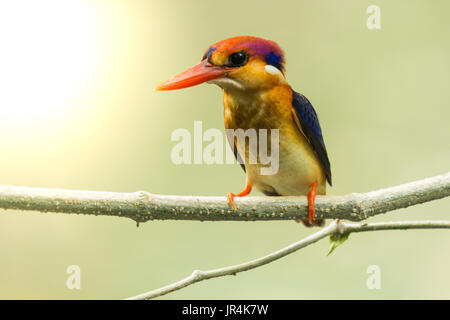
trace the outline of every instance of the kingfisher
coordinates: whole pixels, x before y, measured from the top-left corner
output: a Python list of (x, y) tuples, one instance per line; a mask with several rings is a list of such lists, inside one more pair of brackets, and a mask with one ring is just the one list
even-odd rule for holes
[[(230, 144), (246, 175), (246, 182), (244, 190), (236, 194), (231, 192), (227, 194), (228, 203), (236, 210), (234, 198), (246, 196), (255, 188), (269, 196), (308, 196), (308, 219), (299, 220), (307, 226), (322, 226), (324, 221), (315, 217), (314, 203), (317, 194), (325, 196), (327, 182), (332, 185), (331, 168), (317, 114), (309, 100), (303, 95), (293, 90), (286, 80), (285, 73), (285, 54), (276, 42), (253, 36), (239, 36), (220, 41), (210, 46), (202, 55), (201, 62), (157, 86), (155, 90), (160, 91), (181, 89), (205, 83), (217, 84), (223, 91), (224, 117), (225, 129), (257, 130), (264, 129), (270, 130), (278, 129), (278, 171), (273, 174), (261, 174), (261, 163), (250, 163), (249, 158), (249, 148), (235, 139)], [(258, 134), (258, 140), (262, 135)]]

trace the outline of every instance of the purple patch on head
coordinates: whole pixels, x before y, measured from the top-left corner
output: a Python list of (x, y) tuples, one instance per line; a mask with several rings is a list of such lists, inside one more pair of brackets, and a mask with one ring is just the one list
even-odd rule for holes
[(284, 59), (282, 51), (277, 44), (271, 41), (266, 40), (262, 39), (257, 39), (250, 42), (249, 45), (249, 49), (255, 54), (259, 56), (266, 61), (266, 63), (275, 67), (283, 72), (284, 70)]
[(203, 59), (209, 58), (216, 49), (222, 53), (228, 55), (241, 50), (246, 51), (251, 56), (256, 56), (268, 64), (275, 67), (284, 73), (284, 63), (285, 63), (283, 51), (281, 49), (275, 42), (252, 36), (239, 36), (237, 37), (229, 38), (216, 43), (209, 48), (204, 54)]

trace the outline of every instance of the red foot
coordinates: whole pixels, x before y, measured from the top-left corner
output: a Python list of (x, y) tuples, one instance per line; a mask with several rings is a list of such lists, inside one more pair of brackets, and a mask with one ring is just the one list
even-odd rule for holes
[(230, 205), (231, 204), (234, 210), (236, 210), (236, 208), (234, 202), (234, 197), (242, 197), (247, 195), (251, 193), (252, 189), (252, 187), (251, 185), (247, 183), (245, 189), (236, 195), (236, 194), (230, 192), (227, 194), (227, 198)]
[(314, 205), (315, 203), (316, 191), (318, 183), (316, 182), (314, 182), (311, 187), (311, 189), (309, 193), (308, 194), (308, 221), (310, 225), (314, 222), (315, 222), (315, 210)]

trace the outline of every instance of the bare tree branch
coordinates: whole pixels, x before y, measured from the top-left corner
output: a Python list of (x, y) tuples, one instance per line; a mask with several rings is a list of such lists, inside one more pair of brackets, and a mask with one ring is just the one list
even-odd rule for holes
[[(224, 197), (173, 196), (152, 194), (142, 191), (131, 193), (97, 192), (6, 186), (0, 186), (0, 208), (49, 212), (128, 217), (138, 222), (156, 219), (215, 221), (232, 220), (236, 221), (259, 220), (290, 220), (307, 218), (307, 197), (249, 197), (237, 199), (238, 211), (232, 210)], [(442, 175), (402, 185), (361, 194), (355, 193), (343, 196), (329, 196), (317, 197), (315, 207), (317, 217), (328, 219), (343, 219), (359, 221), (378, 214), (450, 196), (450, 172)], [(360, 232), (386, 230), (437, 228), (450, 228), (450, 221), (415, 221), (364, 223), (341, 222), (334, 220), (326, 227), (308, 237), (263, 257), (237, 265), (206, 271), (195, 270), (191, 275), (180, 281), (152, 291), (135, 296), (129, 299), (151, 299), (183, 288), (199, 281), (229, 275), (253, 269), (274, 261), (320, 240), (329, 235), (346, 235), (353, 232)]]
[(368, 223), (362, 223), (342, 222), (334, 219), (329, 225), (317, 232), (301, 240), (279, 250), (262, 257), (236, 265), (205, 271), (196, 270), (189, 276), (179, 281), (157, 289), (129, 298), (131, 300), (141, 300), (150, 299), (176, 291), (200, 281), (229, 275), (233, 275), (259, 267), (277, 260), (296, 251), (316, 242), (332, 234), (344, 235), (354, 232), (360, 232), (386, 230), (415, 229), (450, 228), (450, 221), (412, 221), (390, 222)]
[[(216, 221), (230, 220), (237, 221), (260, 220), (290, 220), (307, 218), (307, 197), (254, 197), (236, 198), (237, 211), (233, 211), (224, 197), (175, 196), (169, 195), (157, 195), (142, 191), (131, 193), (99, 192), (50, 189), (8, 186), (0, 186), (0, 208), (37, 211), (127, 217), (139, 222), (157, 219)], [(442, 175), (406, 184), (361, 194), (355, 193), (342, 196), (318, 196), (315, 205), (317, 217), (328, 219), (344, 219), (356, 221), (361, 221), (371, 216), (402, 208), (450, 196), (450, 172)]]

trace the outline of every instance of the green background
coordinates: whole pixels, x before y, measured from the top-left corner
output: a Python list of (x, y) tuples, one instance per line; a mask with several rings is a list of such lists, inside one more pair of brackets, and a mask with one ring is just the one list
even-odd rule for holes
[[(26, 105), (0, 97), (0, 183), (7, 185), (127, 192), (146, 190), (153, 193), (184, 195), (220, 195), (241, 190), (246, 179), (239, 165), (174, 165), (169, 156), (174, 143), (169, 138), (176, 128), (186, 128), (192, 132), (194, 120), (203, 120), (203, 128), (223, 128), (222, 92), (210, 84), (173, 92), (156, 92), (152, 89), (160, 82), (196, 63), (209, 45), (230, 36), (255, 35), (276, 41), (286, 52), (288, 83), (311, 100), (319, 115), (332, 167), (334, 186), (327, 191), (334, 195), (370, 191), (448, 172), (450, 160), (450, 29), (448, 1), (230, 1), (199, 1), (78, 1), (77, 10), (63, 9), (51, 1), (38, 1), (41, 10), (32, 12), (35, 24), (20, 18), (29, 10), (27, 6), (1, 14), (14, 17), (14, 22), (32, 30), (42, 23), (51, 23), (48, 32), (37, 35), (49, 40), (22, 54), (22, 60), (1, 62), (6, 65), (28, 63), (34, 67), (42, 63), (33, 55), (48, 57), (41, 74), (54, 69), (52, 61), (60, 62), (57, 75), (62, 75), (82, 57), (87, 63), (70, 95), (60, 95), (52, 85), (64, 86), (73, 73), (58, 78), (33, 74), (33, 68), (22, 75), (18, 97), (28, 97)], [(120, 299), (163, 286), (187, 276), (195, 269), (205, 270), (238, 263), (261, 256), (287, 245), (316, 231), (292, 222), (211, 222), (153, 221), (139, 225), (122, 218), (2, 211), (0, 215), (0, 298)], [(162, 299), (393, 299), (450, 299), (450, 233), (445, 230), (411, 230), (355, 234), (327, 258), (328, 241), (324, 240), (276, 262), (236, 276), (205, 281), (166, 296)], [(373, 217), (368, 221), (386, 221), (449, 218), (450, 198)], [(367, 268), (370, 264), (381, 267), (381, 290), (370, 290), (366, 288)], [(381, 30), (368, 30), (366, 9), (371, 3), (381, 7)], [(68, 290), (66, 269), (70, 264), (81, 267), (81, 290)], [(13, 46), (31, 41), (24, 32), (16, 41), (2, 42), (15, 55)], [(5, 93), (16, 70), (0, 76)], [(86, 48), (80, 47), (86, 37), (76, 35), (83, 27), (93, 39)], [(51, 103), (57, 107), (46, 113), (35, 112)], [(66, 46), (61, 52), (52, 50), (61, 40)], [(66, 38), (58, 36), (66, 27), (73, 31)], [(37, 85), (41, 94), (29, 95)], [(75, 12), (82, 18), (68, 19)], [(15, 28), (1, 30), (11, 35)], [(64, 54), (77, 51), (64, 60)]]

